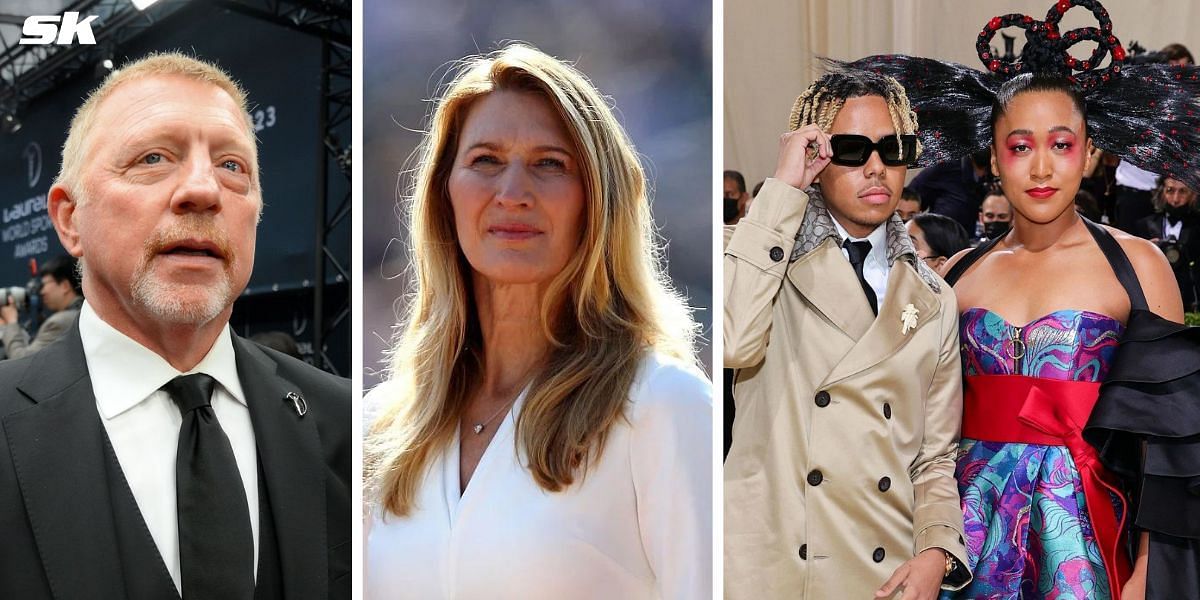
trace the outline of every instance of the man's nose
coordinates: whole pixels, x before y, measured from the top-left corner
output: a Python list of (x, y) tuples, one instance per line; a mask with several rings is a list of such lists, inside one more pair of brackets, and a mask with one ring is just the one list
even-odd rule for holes
[(183, 178), (172, 197), (171, 204), (172, 210), (179, 212), (202, 212), (220, 209), (220, 185), (217, 179), (216, 168), (206, 156), (189, 159), (184, 166)]
[(863, 175), (868, 179), (880, 177), (885, 172), (886, 166), (883, 162), (878, 148), (874, 148), (867, 157), (867, 161), (863, 167)]

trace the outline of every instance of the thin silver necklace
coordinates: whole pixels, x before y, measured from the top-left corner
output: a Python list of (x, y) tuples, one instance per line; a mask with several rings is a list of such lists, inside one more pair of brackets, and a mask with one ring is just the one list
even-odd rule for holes
[(472, 430), (476, 435), (480, 435), (489, 424), (501, 414), (511, 408), (512, 405), (520, 395), (519, 391), (518, 394), (502, 406), (500, 410), (491, 415), (488, 419), (482, 422), (477, 422), (473, 425)]

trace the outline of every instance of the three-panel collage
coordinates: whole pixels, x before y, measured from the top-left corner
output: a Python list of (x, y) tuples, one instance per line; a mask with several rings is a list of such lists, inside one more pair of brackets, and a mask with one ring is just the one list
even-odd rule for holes
[(1190, 0), (489, 0), (0, 0), (0, 600), (1200, 600), (1200, 65), (1200, 5)]

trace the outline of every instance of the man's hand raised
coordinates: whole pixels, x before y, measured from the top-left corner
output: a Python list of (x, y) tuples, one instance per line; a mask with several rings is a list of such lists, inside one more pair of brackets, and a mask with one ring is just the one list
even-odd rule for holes
[(832, 151), (829, 135), (820, 130), (816, 125), (810, 124), (782, 135), (780, 139), (780, 149), (774, 178), (798, 189), (807, 188), (830, 162)]

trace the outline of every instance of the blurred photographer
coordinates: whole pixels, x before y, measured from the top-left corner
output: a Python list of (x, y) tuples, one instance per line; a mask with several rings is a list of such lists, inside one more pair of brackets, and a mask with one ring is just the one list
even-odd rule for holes
[(70, 329), (78, 314), (83, 301), (76, 259), (68, 255), (51, 258), (38, 273), (41, 280), (40, 295), (46, 310), (53, 312), (42, 324), (31, 342), (28, 334), (18, 321), (20, 312), (11, 296), (5, 305), (0, 307), (0, 319), (3, 323), (0, 332), (8, 358), (18, 358), (34, 353), (63, 336)]
[(1161, 180), (1155, 194), (1156, 213), (1138, 221), (1135, 233), (1156, 243), (1170, 262), (1179, 285), (1185, 308), (1190, 311), (1195, 311), (1199, 300), (1196, 287), (1197, 275), (1195, 262), (1200, 258), (1200, 215), (1196, 211), (1196, 193), (1181, 182), (1168, 177)]

